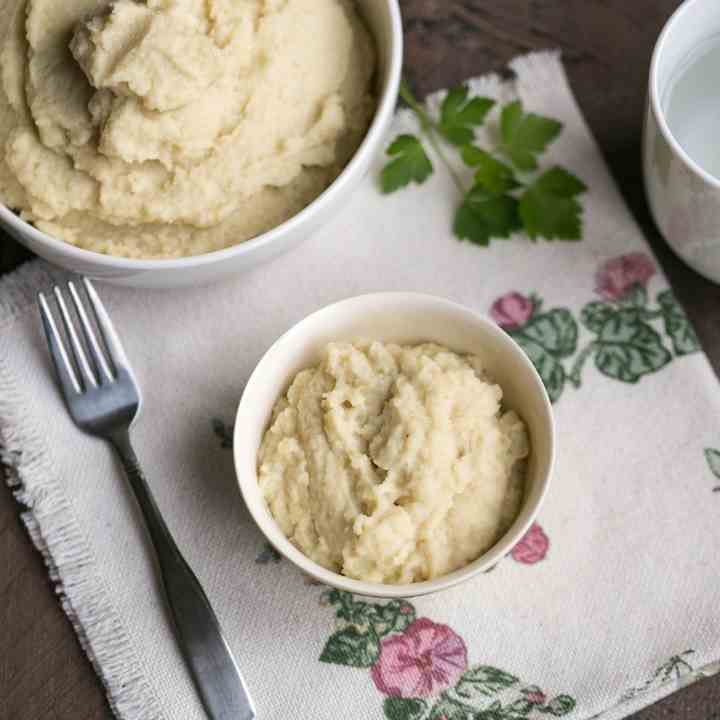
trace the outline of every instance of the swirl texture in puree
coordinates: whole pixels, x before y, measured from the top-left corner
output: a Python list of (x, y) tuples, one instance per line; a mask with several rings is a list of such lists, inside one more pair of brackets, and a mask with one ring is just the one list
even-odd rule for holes
[(126, 257), (180, 257), (224, 248), (270, 229), (295, 214), (325, 189), (347, 162), (365, 134), (373, 109), (370, 85), (375, 63), (372, 41), (350, 0), (116, 0), (0, 0), (3, 16), (10, 19), (4, 31), (2, 55), (0, 198), (43, 231), (80, 247)]
[(282, 531), (304, 553), (319, 565), (354, 578), (375, 583), (412, 583), (447, 574), (477, 559), (503, 535), (520, 511), (529, 445), (527, 427), (515, 412), (502, 409), (502, 389), (488, 377), (478, 356), (460, 355), (433, 343), (411, 346), (366, 342), (362, 343), (331, 343), (325, 348), (319, 366), (298, 372), (286, 394), (278, 400), (258, 453), (258, 481), (269, 508)]

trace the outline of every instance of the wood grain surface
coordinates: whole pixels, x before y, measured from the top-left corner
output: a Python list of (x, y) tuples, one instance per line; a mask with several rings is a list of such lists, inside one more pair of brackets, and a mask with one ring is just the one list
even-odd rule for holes
[[(561, 47), (573, 89), (621, 189), (692, 320), (716, 370), (720, 369), (720, 289), (691, 272), (671, 254), (652, 225), (643, 195), (640, 166), (641, 120), (650, 54), (662, 24), (679, 3), (673, 0), (401, 0), (406, 34), (406, 76), (418, 95), (457, 83), (467, 77), (502, 68), (513, 56), (535, 49)], [(0, 490), (0, 720), (107, 720), (111, 715), (101, 687), (58, 604), (39, 554), (33, 549), (19, 520), (19, 509), (4, 486)], [(720, 676), (699, 682), (636, 714), (632, 720), (720, 720)], [(0, 272), (7, 272), (30, 256), (12, 240), (0, 234)]]

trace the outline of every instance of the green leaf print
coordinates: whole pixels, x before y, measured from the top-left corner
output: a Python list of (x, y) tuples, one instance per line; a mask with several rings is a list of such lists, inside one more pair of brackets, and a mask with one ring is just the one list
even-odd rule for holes
[(415, 619), (415, 610), (410, 604), (404, 601), (393, 600), (383, 605), (366, 603), (363, 612), (364, 621), (371, 625), (374, 632), (380, 637), (393, 632), (400, 632), (406, 629)]
[(627, 290), (626, 290), (619, 302), (621, 306), (633, 308), (643, 308), (647, 306), (648, 297), (646, 287), (640, 283), (635, 283)]
[(261, 565), (266, 565), (270, 563), (279, 563), (283, 560), (281, 556), (269, 542), (265, 542), (262, 550), (257, 556), (255, 562)]
[(706, 448), (704, 452), (707, 463), (709, 468), (716, 478), (720, 479), (720, 451), (710, 448)]
[(689, 649), (679, 654), (671, 656), (667, 661), (655, 669), (653, 673), (645, 682), (640, 685), (628, 688), (622, 695), (620, 699), (621, 702), (626, 702), (648, 691), (653, 688), (658, 688), (668, 681), (677, 680), (686, 675), (693, 672), (695, 668), (685, 659), (696, 651)]
[(476, 708), (467, 706), (460, 702), (454, 701), (444, 692), (439, 701), (433, 706), (427, 720), (473, 720), (479, 716)]
[(561, 358), (573, 355), (577, 348), (578, 329), (577, 324), (570, 311), (564, 308), (557, 308), (535, 316), (518, 332), (536, 342), (553, 355)]
[(599, 301), (592, 301), (583, 308), (580, 314), (581, 321), (586, 328), (594, 333), (600, 333), (604, 325), (616, 311), (607, 303)]
[(555, 697), (543, 707), (538, 708), (540, 712), (558, 717), (570, 713), (576, 707), (576, 701), (571, 696), (562, 694)]
[(518, 678), (504, 671), (492, 666), (484, 665), (478, 665), (467, 670), (461, 677), (455, 687), (455, 693), (462, 699), (471, 703), (477, 703), (483, 698), (491, 697), (505, 689), (510, 687), (518, 682)]
[(526, 718), (533, 709), (534, 705), (531, 701), (525, 698), (518, 698), (506, 708), (506, 712), (505, 717), (514, 719), (517, 718)]
[[(386, 720), (529, 720), (541, 713), (556, 715), (567, 714), (576, 704), (568, 695), (561, 695), (546, 704), (546, 694), (540, 687), (523, 683), (515, 676), (492, 665), (482, 664), (467, 667), (467, 647), (462, 638), (449, 627), (423, 617), (416, 619), (416, 610), (410, 602), (395, 600), (383, 603), (355, 599), (351, 593), (328, 589), (320, 595), (321, 605), (333, 607), (337, 618), (350, 624), (330, 637), (320, 658), (324, 662), (370, 669), (369, 675), (382, 696), (383, 714)], [(388, 634), (382, 641), (381, 652), (380, 632)], [(416, 692), (422, 692), (422, 697), (411, 697)]]
[(383, 708), (385, 715), (388, 720), (418, 720), (423, 717), (427, 709), (427, 704), (422, 699), (414, 698), (389, 697), (384, 701)]
[(473, 720), (516, 720), (516, 718), (509, 717), (506, 713), (500, 701), (496, 701), (491, 706), (475, 715)]
[(328, 604), (336, 606), (336, 617), (362, 629), (371, 628), (378, 638), (392, 632), (400, 632), (406, 629), (415, 619), (415, 609), (409, 602), (402, 600), (392, 600), (384, 604), (373, 603), (355, 600), (352, 594), (344, 591), (330, 590), (323, 594), (324, 601)]
[(371, 632), (362, 633), (355, 626), (351, 625), (334, 633), (328, 640), (320, 657), (321, 662), (337, 664), (355, 667), (369, 668), (377, 661), (380, 650), (377, 636)]
[(521, 328), (507, 331), (523, 349), (539, 373), (548, 392), (551, 402), (558, 401), (565, 385), (566, 375), (561, 359), (572, 356), (577, 349), (578, 329), (577, 323), (569, 311), (563, 308), (556, 308), (540, 314), (536, 314)]
[(214, 432), (221, 442), (221, 448), (226, 449), (232, 448), (233, 442), (233, 424), (227, 424), (219, 418), (212, 418), (211, 423)]
[(535, 367), (545, 386), (552, 403), (556, 402), (562, 394), (566, 379), (565, 370), (561, 362), (538, 343), (528, 338), (520, 332), (510, 331), (512, 337), (519, 344)]
[[(547, 312), (541, 311), (542, 301), (534, 295), (526, 296), (515, 290), (498, 297), (491, 307), (491, 316), (525, 351), (540, 375), (553, 403), (559, 399), (568, 383), (579, 389), (583, 383), (583, 375), (587, 362), (592, 358), (598, 370), (609, 378), (627, 383), (636, 383), (644, 376), (660, 370), (674, 358), (700, 351), (698, 339), (682, 308), (670, 290), (659, 291), (653, 304), (650, 299), (649, 282), (656, 271), (653, 261), (643, 253), (633, 252), (610, 259), (601, 265), (595, 277), (595, 291), (603, 300), (590, 300), (579, 310), (579, 322), (568, 308), (557, 308)], [(585, 328), (593, 336), (579, 344), (579, 327)]]
[(595, 362), (598, 370), (607, 376), (624, 382), (635, 383), (643, 376), (656, 371), (671, 361), (672, 356), (664, 346), (658, 333), (651, 327), (639, 319), (637, 311), (625, 309), (617, 312), (610, 316), (603, 326), (595, 342), (596, 347)]
[(336, 617), (352, 624), (363, 625), (367, 623), (366, 615), (371, 609), (371, 604), (363, 601), (356, 601), (351, 593), (334, 589), (325, 592), (322, 597), (328, 604), (337, 606)]
[(694, 330), (683, 309), (677, 301), (671, 289), (658, 293), (657, 301), (660, 306), (666, 334), (671, 338), (674, 353), (679, 356), (694, 353), (700, 351), (700, 343)]

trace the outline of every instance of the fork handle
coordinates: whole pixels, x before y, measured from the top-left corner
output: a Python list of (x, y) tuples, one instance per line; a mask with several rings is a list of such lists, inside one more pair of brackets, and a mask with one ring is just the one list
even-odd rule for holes
[(217, 618), (200, 584), (180, 552), (158, 509), (130, 441), (129, 432), (123, 431), (112, 435), (110, 439), (122, 462), (132, 489), (141, 510), (157, 556), (168, 603), (177, 633), (180, 648), (188, 665), (210, 720), (252, 720), (255, 716), (254, 708), (237, 665), (224, 638)]

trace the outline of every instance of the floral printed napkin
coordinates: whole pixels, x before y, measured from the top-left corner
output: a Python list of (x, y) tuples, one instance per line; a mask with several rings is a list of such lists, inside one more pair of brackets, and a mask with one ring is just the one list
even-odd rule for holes
[[(338, 218), (301, 248), (271, 264), (219, 287), (162, 293), (101, 288), (145, 392), (144, 413), (135, 431), (138, 450), (167, 521), (209, 593), (256, 701), (260, 719), (515, 720), (546, 718), (618, 718), (717, 668), (720, 657), (720, 587), (717, 549), (720, 541), (720, 392), (697, 340), (618, 193), (575, 104), (557, 56), (545, 53), (515, 60), (516, 81), (487, 77), (470, 81), (471, 91), (505, 100), (520, 96), (529, 110), (561, 119), (565, 129), (550, 149), (550, 161), (561, 163), (585, 182), (583, 242), (534, 244), (520, 236), (481, 248), (452, 238), (450, 218), (457, 191), (440, 164), (426, 184), (386, 197), (375, 183), (382, 161)], [(281, 333), (312, 310), (353, 294), (390, 289), (415, 290), (446, 296), (491, 316), (515, 338), (537, 365), (555, 405), (558, 435), (558, 465), (538, 523), (495, 570), (450, 591), (410, 601), (376, 601), (313, 585), (265, 545), (240, 500), (232, 466), (231, 425), (244, 382), (262, 354)], [(112, 709), (121, 720), (198, 720), (204, 715), (174, 643), (144, 532), (108, 446), (75, 431), (54, 386), (33, 302), (33, 292), (63, 275), (34, 262), (0, 284), (0, 439), (32, 538), (45, 555), (65, 609), (107, 690)], [(414, 117), (402, 112), (393, 132), (418, 132)]]

